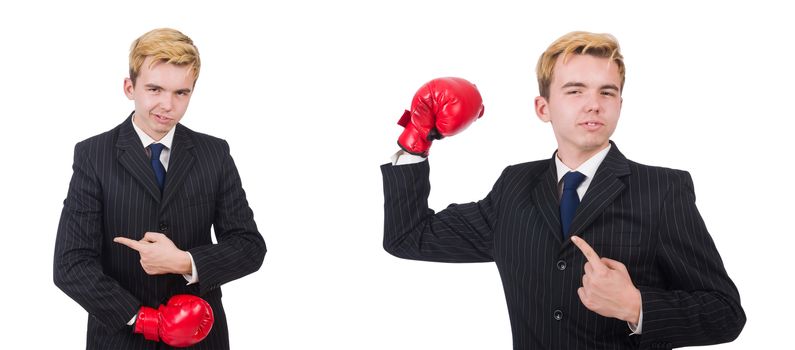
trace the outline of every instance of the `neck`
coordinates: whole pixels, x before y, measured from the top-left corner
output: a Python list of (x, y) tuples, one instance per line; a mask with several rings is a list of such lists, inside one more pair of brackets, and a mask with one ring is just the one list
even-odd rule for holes
[(609, 142), (607, 144), (597, 147), (590, 149), (585, 150), (579, 149), (578, 150), (572, 149), (567, 149), (563, 147), (559, 147), (556, 156), (569, 168), (574, 170), (578, 168), (586, 161), (595, 155), (609, 146)]
[(152, 132), (154, 131), (147, 130), (147, 128), (136, 120), (138, 119), (133, 114), (132, 120), (135, 125), (140, 129), (148, 136), (154, 140), (159, 142), (168, 133), (161, 133), (163, 134)]

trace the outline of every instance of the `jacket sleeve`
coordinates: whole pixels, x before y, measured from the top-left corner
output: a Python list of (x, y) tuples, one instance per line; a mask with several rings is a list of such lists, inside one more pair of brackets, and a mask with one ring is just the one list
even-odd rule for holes
[(497, 215), (501, 180), (499, 180), (486, 198), (480, 201), (466, 204), (452, 204), (445, 209), (437, 213), (428, 208), (428, 197), (430, 192), (429, 171), (428, 161), (420, 163), (396, 166), (385, 164), (381, 166), (384, 190), (384, 249), (394, 256), (407, 259), (442, 262), (484, 262), (493, 261), (492, 252), (493, 244), (492, 237)]
[(58, 226), (53, 266), (54, 283), (70, 297), (80, 304), (88, 313), (106, 327), (113, 330), (122, 329), (136, 313), (141, 304), (130, 292), (126, 290), (115, 280), (104, 273), (102, 263), (103, 239), (103, 213), (102, 190), (89, 157), (89, 152), (93, 144), (84, 142), (75, 147), (73, 173)]
[(188, 250), (194, 259), (199, 276), (200, 293), (204, 294), (218, 287), (223, 284), (257, 271), (262, 265), (266, 251), (266, 246), (263, 238), (258, 231), (252, 212), (248, 204), (237, 169), (229, 152), (229, 145), (224, 140), (222, 150), (222, 171), (216, 203), (216, 207), (213, 224), (218, 244), (205, 245)]
[(718, 252), (695, 205), (695, 196), (691, 176), (685, 172), (677, 172), (670, 184), (657, 226), (659, 240), (655, 260), (668, 282), (667, 288), (638, 287), (641, 292), (643, 307), (643, 332), (641, 336), (641, 347), (664, 348), (713, 344), (733, 341), (743, 329), (746, 320), (737, 288), (728, 276)]

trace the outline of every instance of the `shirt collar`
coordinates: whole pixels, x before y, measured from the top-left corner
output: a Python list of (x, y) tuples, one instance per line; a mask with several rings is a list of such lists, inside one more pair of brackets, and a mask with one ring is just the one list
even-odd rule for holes
[(570, 171), (577, 171), (585, 175), (587, 179), (592, 179), (601, 163), (603, 162), (612, 146), (610, 143), (606, 148), (594, 155), (590, 158), (580, 165), (578, 169), (571, 169), (564, 164), (558, 157), (556, 152), (554, 157), (556, 164), (558, 184), (565, 174)]
[(172, 149), (173, 140), (176, 127), (172, 128), (161, 140), (157, 141), (153, 139), (148, 135), (134, 123), (134, 114), (131, 119), (134, 129), (139, 137), (141, 141), (144, 148), (148, 147), (151, 143), (159, 143), (164, 145), (168, 149)]

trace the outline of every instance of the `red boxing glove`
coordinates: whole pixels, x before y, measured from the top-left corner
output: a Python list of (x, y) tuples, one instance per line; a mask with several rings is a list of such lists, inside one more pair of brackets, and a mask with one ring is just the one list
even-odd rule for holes
[(434, 79), (422, 86), (416, 93), (412, 101), (411, 111), (406, 111), (397, 123), (405, 128), (398, 140), (399, 146), (408, 153), (427, 157), (429, 149), (433, 140), (457, 134), (483, 115), (484, 109), (481, 96), (475, 85), (462, 78), (449, 77)]
[(206, 301), (196, 296), (184, 295), (175, 295), (168, 301), (167, 305), (161, 305), (157, 310), (153, 308), (144, 306), (140, 308), (135, 325), (134, 333), (143, 333), (146, 340), (161, 341), (173, 347), (185, 347), (193, 345), (204, 339), (210, 333), (214, 320), (212, 309)]

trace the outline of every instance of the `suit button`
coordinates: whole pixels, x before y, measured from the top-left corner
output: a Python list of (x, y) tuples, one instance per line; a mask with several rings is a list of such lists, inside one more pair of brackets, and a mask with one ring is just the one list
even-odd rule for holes
[(553, 314), (553, 318), (558, 321), (562, 320), (563, 316), (563, 312), (560, 310), (554, 310)]
[(160, 233), (167, 233), (169, 228), (167, 223), (160, 223), (159, 228)]
[(558, 260), (560, 261), (557, 261), (556, 265), (558, 269), (558, 270), (562, 271), (566, 269), (567, 268), (567, 264), (566, 261), (562, 260)]

